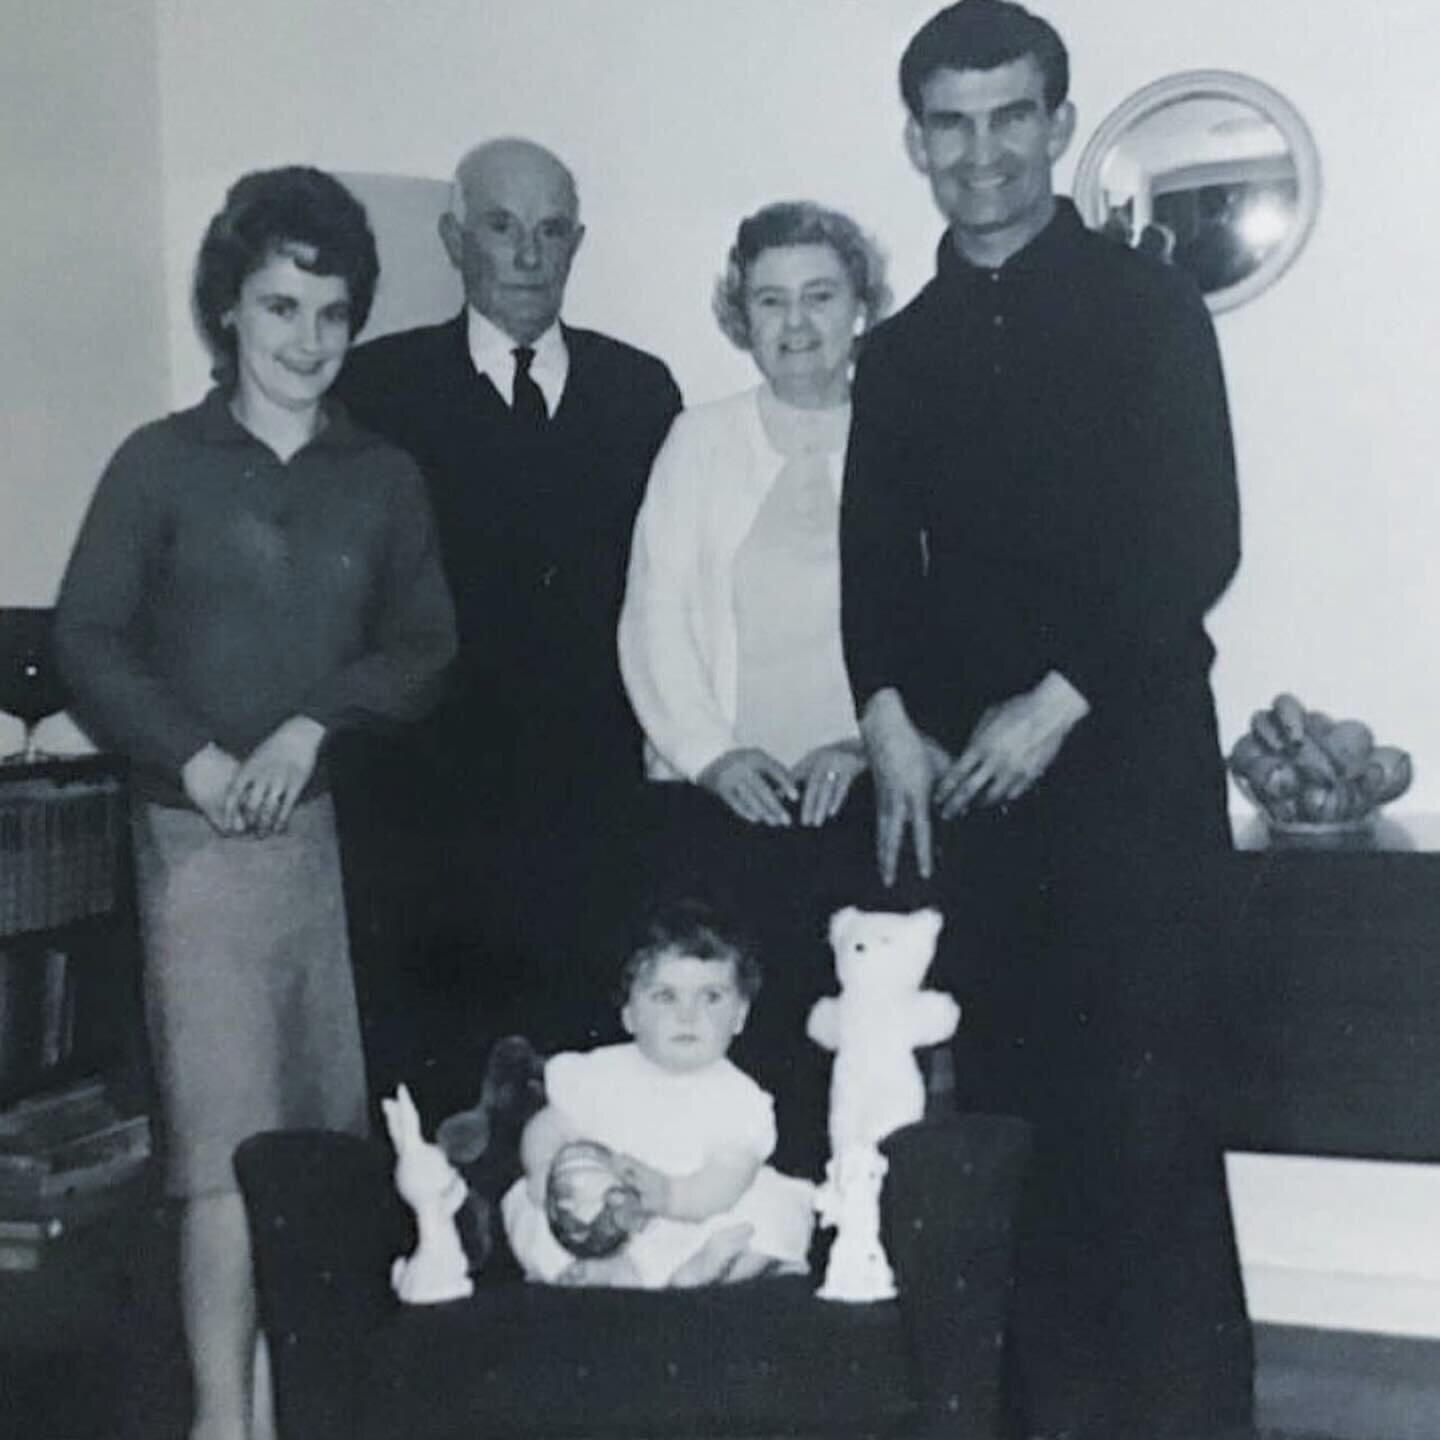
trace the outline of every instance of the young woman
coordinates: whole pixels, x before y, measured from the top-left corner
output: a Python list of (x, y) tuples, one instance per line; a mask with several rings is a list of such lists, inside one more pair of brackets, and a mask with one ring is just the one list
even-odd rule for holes
[(56, 643), (62, 667), (96, 738), (130, 756), (147, 1015), (164, 1112), (169, 1191), (181, 1200), (181, 1300), (196, 1395), (191, 1440), (245, 1440), (268, 1429), (264, 1384), (252, 1384), (255, 1330), (248, 1233), (230, 1162), (235, 1144), (258, 1130), (302, 1126), (364, 1131), (367, 1101), (324, 742), (338, 726), (419, 717), (455, 647), (453, 613), (437, 559), (422, 481), (408, 457), (359, 430), (325, 396), (370, 308), (379, 268), (365, 210), (336, 180), (314, 169), (293, 167), (242, 176), (205, 233), (196, 270), (194, 305), (215, 359), (216, 386), (199, 405), (143, 427), (122, 445), (103, 475), (73, 552), (57, 606)]

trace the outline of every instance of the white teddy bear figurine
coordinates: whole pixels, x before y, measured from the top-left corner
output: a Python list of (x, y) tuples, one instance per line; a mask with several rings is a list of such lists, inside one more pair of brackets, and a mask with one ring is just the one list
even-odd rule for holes
[(811, 1009), (806, 1030), (813, 1041), (834, 1052), (829, 1123), (832, 1154), (818, 1202), (823, 1224), (839, 1227), (820, 1297), (860, 1302), (891, 1298), (896, 1291), (879, 1236), (879, 1198), (887, 1165), (877, 1146), (889, 1133), (923, 1118), (926, 1091), (914, 1049), (942, 1043), (954, 1033), (961, 1013), (952, 996), (922, 988), (943, 920), (932, 908), (911, 913), (863, 912), (849, 906), (832, 916), (829, 933), (841, 995), (819, 999)]
[(854, 1145), (876, 1145), (893, 1131), (923, 1118), (925, 1089), (914, 1049), (942, 1043), (953, 1035), (960, 1017), (959, 1005), (947, 994), (922, 988), (942, 924), (941, 913), (931, 908), (910, 913), (864, 912), (848, 906), (832, 916), (829, 932), (841, 994), (816, 1001), (806, 1025), (811, 1040), (835, 1053), (830, 1101), (830, 1141), (835, 1156)]

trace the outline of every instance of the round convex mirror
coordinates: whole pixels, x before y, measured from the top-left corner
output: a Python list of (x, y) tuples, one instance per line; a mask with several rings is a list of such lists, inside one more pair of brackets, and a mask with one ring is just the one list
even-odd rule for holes
[(1276, 91), (1249, 77), (1222, 71), (1196, 71), (1168, 76), (1133, 94), (1105, 119), (1081, 155), (1075, 182), (1075, 203), (1089, 226), (1190, 272), (1214, 311), (1223, 311), (1255, 297), (1276, 281), (1298, 255), (1315, 221), (1320, 199), (1320, 162), (1311, 134), (1297, 111)]

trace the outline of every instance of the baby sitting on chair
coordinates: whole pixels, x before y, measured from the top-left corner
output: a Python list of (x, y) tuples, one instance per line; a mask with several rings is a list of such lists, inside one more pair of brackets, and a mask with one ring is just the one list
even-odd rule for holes
[(771, 1097), (725, 1057), (742, 1026), (760, 983), (759, 965), (741, 944), (725, 935), (706, 906), (685, 901), (657, 914), (623, 970), (620, 983), (621, 1019), (633, 1042), (553, 1056), (545, 1066), (546, 1107), (527, 1124), (520, 1148), (525, 1174), (504, 1196), (502, 1214), (510, 1246), (528, 1278), (550, 1283), (655, 1288), (734, 1281), (780, 1271), (804, 1273), (813, 1228), (813, 1187), (764, 1164), (777, 1142)]

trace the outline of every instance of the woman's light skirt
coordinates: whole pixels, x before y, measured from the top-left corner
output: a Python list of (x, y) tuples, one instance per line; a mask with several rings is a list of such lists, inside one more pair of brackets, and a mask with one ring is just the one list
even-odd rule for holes
[(177, 1196), (233, 1191), (232, 1153), (241, 1140), (264, 1129), (315, 1127), (366, 1133), (367, 1096), (332, 801), (324, 795), (296, 807), (285, 832), (262, 838), (218, 835), (196, 811), (140, 804), (132, 817), (144, 963), (145, 1006), (155, 1072), (163, 1103), (168, 1191)]

